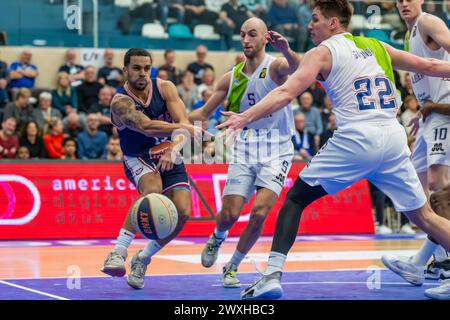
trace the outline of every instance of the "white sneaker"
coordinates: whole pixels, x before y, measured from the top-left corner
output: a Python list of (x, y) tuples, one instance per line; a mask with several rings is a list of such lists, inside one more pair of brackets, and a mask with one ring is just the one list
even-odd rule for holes
[(376, 228), (376, 233), (379, 234), (383, 235), (387, 234), (391, 234), (393, 233), (392, 229), (388, 227), (385, 225), (381, 225), (377, 227)]
[(407, 234), (416, 234), (416, 231), (414, 231), (410, 224), (406, 223), (408, 224), (403, 225), (400, 230), (400, 233)]
[(281, 278), (282, 274), (279, 270), (269, 275), (263, 275), (260, 279), (250, 286), (241, 292), (241, 299), (246, 300), (255, 300), (259, 299), (270, 300), (279, 299), (283, 294), (283, 290), (281, 286)]
[(241, 286), (241, 282), (240, 281), (236, 276), (237, 272), (237, 266), (233, 264), (229, 263), (227, 263), (223, 268), (223, 274), (222, 279), (223, 287), (228, 288), (237, 288)]
[(425, 279), (425, 275), (424, 274), (425, 270), (425, 266), (423, 267), (418, 267), (412, 263), (412, 257), (399, 257), (399, 258), (391, 256), (382, 256), (381, 260), (386, 267), (403, 278), (403, 279), (412, 284), (416, 286), (420, 286), (424, 283)]
[(442, 281), (440, 286), (433, 288), (432, 288), (425, 290), (425, 296), (432, 299), (443, 300), (450, 300), (450, 278), (446, 280)]

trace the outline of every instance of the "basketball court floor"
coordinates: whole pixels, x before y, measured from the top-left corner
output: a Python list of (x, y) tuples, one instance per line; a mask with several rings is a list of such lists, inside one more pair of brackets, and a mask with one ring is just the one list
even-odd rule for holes
[[(147, 272), (146, 285), (143, 290), (134, 290), (127, 285), (125, 278), (110, 278), (99, 271), (106, 256), (114, 244), (114, 240), (0, 241), (0, 300), (18, 299), (23, 300), (120, 300), (238, 300), (241, 289), (227, 289), (220, 285), (221, 268), (233, 254), (238, 238), (229, 238), (222, 247), (217, 264), (208, 270), (200, 265), (200, 255), (207, 238), (178, 238), (153, 257)], [(293, 300), (323, 299), (330, 300), (427, 300), (423, 293), (425, 289), (438, 285), (438, 281), (428, 279), (422, 287), (414, 287), (384, 268), (380, 261), (382, 254), (413, 255), (424, 240), (424, 235), (410, 236), (339, 235), (335, 236), (299, 236), (288, 257), (282, 281), (285, 294), (282, 299)], [(262, 237), (241, 265), (238, 275), (243, 287), (252, 284), (258, 277), (257, 268), (263, 270), (266, 264), (271, 245), (271, 237)], [(138, 238), (130, 248), (128, 262), (132, 255), (147, 242)]]

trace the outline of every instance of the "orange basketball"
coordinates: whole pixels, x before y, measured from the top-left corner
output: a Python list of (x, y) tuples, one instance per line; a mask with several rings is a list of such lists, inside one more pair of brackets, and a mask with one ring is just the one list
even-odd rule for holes
[(149, 150), (149, 154), (151, 159), (155, 160), (159, 160), (159, 159), (170, 146), (171, 146), (172, 142), (168, 141), (165, 141), (155, 146)]

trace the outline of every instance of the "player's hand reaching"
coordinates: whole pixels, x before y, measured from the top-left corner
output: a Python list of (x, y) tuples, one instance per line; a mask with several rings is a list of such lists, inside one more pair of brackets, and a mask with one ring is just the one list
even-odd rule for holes
[(422, 118), (423, 122), (425, 122), (427, 117), (429, 116), (432, 111), (431, 112), (431, 108), (433, 104), (433, 102), (431, 101), (426, 101), (422, 108), (421, 107), (420, 113), (422, 114)]
[(177, 158), (181, 158), (181, 154), (176, 150), (172, 147), (168, 147), (160, 158), (157, 165), (157, 169), (161, 172), (169, 171), (173, 169), (174, 164), (178, 163), (177, 162)]
[(283, 37), (280, 33), (273, 31), (268, 31), (265, 35), (266, 38), (272, 46), (272, 47), (281, 52), (286, 52), (289, 48), (289, 44), (287, 39)]
[(411, 127), (410, 135), (415, 136), (417, 133), (419, 129), (419, 123), (421, 118), (421, 114), (419, 111), (416, 115), (412, 118), (407, 126), (407, 127)]

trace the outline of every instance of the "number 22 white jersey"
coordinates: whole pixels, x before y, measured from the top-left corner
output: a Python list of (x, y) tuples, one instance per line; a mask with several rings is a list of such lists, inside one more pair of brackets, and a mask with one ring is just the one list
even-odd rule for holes
[(390, 57), (383, 45), (376, 39), (352, 36), (349, 32), (333, 36), (319, 44), (326, 47), (330, 50), (332, 57), (332, 69), (326, 81), (320, 81), (330, 98), (336, 118), (337, 126), (341, 127), (353, 122), (379, 122), (395, 120), (401, 102), (401, 98), (396, 89), (391, 61)]

